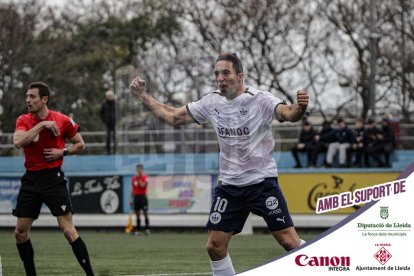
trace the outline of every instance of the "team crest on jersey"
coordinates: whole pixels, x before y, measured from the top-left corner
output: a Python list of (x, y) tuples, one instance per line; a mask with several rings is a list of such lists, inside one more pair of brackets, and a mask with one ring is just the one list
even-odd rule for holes
[(240, 107), (240, 114), (242, 115), (246, 115), (248, 113), (248, 109), (246, 105), (245, 107), (244, 105)]

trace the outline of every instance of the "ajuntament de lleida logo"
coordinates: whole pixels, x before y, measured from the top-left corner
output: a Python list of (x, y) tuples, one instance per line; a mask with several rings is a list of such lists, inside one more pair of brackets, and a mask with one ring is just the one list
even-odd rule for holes
[(387, 219), (389, 215), (388, 210), (388, 206), (386, 207), (382, 207), (381, 205), (380, 210), (380, 217), (383, 219)]

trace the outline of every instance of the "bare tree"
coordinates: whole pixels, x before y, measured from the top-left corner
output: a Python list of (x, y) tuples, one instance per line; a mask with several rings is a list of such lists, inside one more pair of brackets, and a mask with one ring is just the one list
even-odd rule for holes
[(405, 0), (387, 2), (383, 7), (386, 11), (386, 16), (383, 24), (380, 29), (380, 33), (382, 38), (382, 42), (379, 46), (381, 54), (381, 60), (384, 68), (381, 77), (386, 80), (390, 91), (394, 93), (396, 97), (386, 100), (393, 104), (400, 107), (403, 122), (404, 121), (409, 122), (413, 121), (410, 116), (413, 111), (412, 106), (414, 106), (414, 2)]

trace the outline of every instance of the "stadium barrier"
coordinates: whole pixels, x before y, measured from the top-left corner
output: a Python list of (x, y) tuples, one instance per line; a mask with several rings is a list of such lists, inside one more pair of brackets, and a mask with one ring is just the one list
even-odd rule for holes
[[(123, 227), (127, 220), (127, 215), (130, 210), (129, 202), (131, 177), (135, 172), (135, 166), (138, 162), (144, 164), (146, 173), (150, 176), (149, 180), (150, 184), (148, 192), (150, 203), (151, 224), (155, 227), (201, 227), (205, 225), (211, 203), (212, 191), (217, 180), (218, 168), (218, 154), (209, 153), (205, 154), (189, 154), (86, 156), (72, 156), (65, 158), (63, 169), (68, 179), (68, 186), (76, 213), (75, 222), (82, 227)], [(300, 227), (329, 227), (335, 224), (348, 214), (354, 212), (358, 206), (337, 210), (328, 214), (315, 215), (315, 206), (318, 197), (340, 193), (390, 181), (396, 178), (403, 169), (413, 160), (414, 151), (397, 151), (397, 158), (392, 168), (350, 169), (292, 169), (293, 161), (290, 152), (276, 153), (274, 157), (278, 160), (279, 170), (279, 182), (287, 200), (296, 225)], [(10, 214), (15, 202), (20, 184), (20, 178), (23, 173), (23, 157), (0, 157), (0, 227), (12, 227), (16, 221)], [(36, 224), (38, 226), (56, 226), (55, 220), (48, 212), (47, 208), (43, 208), (44, 213)], [(251, 227), (265, 227), (264, 222), (256, 216), (251, 217)]]

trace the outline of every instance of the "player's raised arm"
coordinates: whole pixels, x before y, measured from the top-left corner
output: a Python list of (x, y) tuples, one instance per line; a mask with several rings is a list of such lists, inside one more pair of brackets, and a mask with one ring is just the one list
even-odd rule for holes
[(284, 121), (286, 121), (295, 122), (300, 120), (306, 111), (308, 104), (309, 100), (309, 96), (307, 91), (303, 90), (299, 90), (298, 92), (297, 90), (297, 103), (289, 105), (283, 105), (281, 104), (277, 105), (275, 112), (277, 117)]
[(145, 81), (137, 76), (131, 83), (130, 88), (131, 94), (144, 104), (144, 105), (155, 117), (161, 121), (166, 123), (172, 126), (176, 126), (194, 122), (193, 118), (191, 116), (187, 111), (186, 106), (184, 106), (177, 108), (161, 103), (149, 95), (146, 91), (146, 85)]

